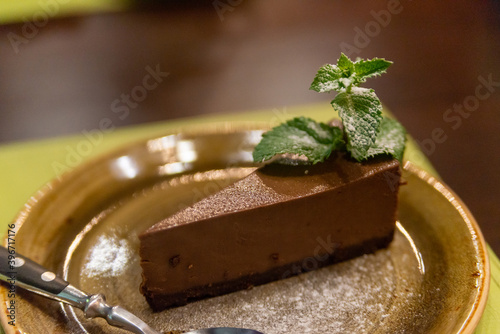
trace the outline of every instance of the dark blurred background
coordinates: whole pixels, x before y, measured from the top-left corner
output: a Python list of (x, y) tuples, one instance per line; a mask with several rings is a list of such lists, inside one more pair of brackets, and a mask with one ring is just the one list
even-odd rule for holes
[[(332, 96), (309, 91), (308, 86), (319, 66), (335, 62), (342, 51), (352, 58), (384, 57), (395, 62), (388, 74), (367, 83), (407, 128), (444, 179), (468, 205), (479, 222), (487, 239), (496, 252), (500, 253), (500, 47), (500, 9), (497, 1), (415, 1), (251, 0), (217, 0), (213, 1), (167, 1), (127, 2), (125, 9), (109, 13), (58, 16), (57, 7), (39, 9), (23, 20), (0, 26), (0, 144), (77, 133), (96, 128), (104, 116), (116, 118), (116, 125), (123, 126), (206, 114), (235, 112), (266, 108), (283, 108), (315, 102), (331, 100)], [(149, 81), (143, 82), (149, 72)]]

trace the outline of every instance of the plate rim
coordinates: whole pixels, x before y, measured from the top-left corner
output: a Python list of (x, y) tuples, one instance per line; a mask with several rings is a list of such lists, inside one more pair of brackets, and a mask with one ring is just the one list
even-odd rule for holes
[[(402, 169), (413, 174), (439, 192), (455, 209), (459, 213), (467, 227), (471, 237), (476, 240), (474, 247), (477, 258), (481, 260), (482, 270), (479, 280), (478, 293), (472, 304), (472, 308), (457, 334), (472, 334), (479, 323), (486, 307), (490, 285), (490, 279), (491, 271), (487, 244), (479, 226), (471, 212), (459, 196), (443, 181), (409, 160), (405, 160), (402, 165)], [(108, 159), (130, 149), (135, 146), (143, 145), (150, 140), (171, 136), (191, 136), (238, 133), (248, 131), (264, 131), (269, 129), (269, 125), (258, 122), (225, 122), (188, 129), (180, 129), (166, 133), (131, 141), (111, 148), (105, 152), (89, 158), (68, 172), (53, 178), (40, 187), (25, 203), (12, 221), (15, 225), (16, 233), (23, 225), (32, 208), (38, 201), (54, 192), (69, 179), (85, 171), (88, 166)], [(22, 332), (18, 325), (12, 326), (8, 324), (8, 311), (6, 305), (8, 289), (5, 285), (0, 285), (0, 325), (6, 334), (16, 334)], [(6, 246), (8, 242), (7, 233), (2, 239), (2, 245)]]
[(477, 257), (481, 260), (482, 272), (479, 277), (480, 281), (478, 295), (475, 299), (471, 310), (468, 316), (457, 333), (464, 334), (473, 334), (480, 321), (486, 307), (487, 303), (490, 285), (491, 271), (487, 244), (479, 225), (469, 209), (460, 197), (444, 182), (425, 170), (419, 167), (410, 161), (405, 161), (402, 168), (412, 173), (431, 186), (445, 198), (455, 209), (459, 213), (467, 227), (472, 238), (476, 237), (477, 242), (473, 243), (475, 247)]

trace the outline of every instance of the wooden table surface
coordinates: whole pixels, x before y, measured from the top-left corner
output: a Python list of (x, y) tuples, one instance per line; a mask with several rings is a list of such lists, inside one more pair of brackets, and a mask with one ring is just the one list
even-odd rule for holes
[(268, 108), (284, 111), (295, 105), (331, 100), (332, 96), (309, 91), (308, 87), (319, 65), (336, 61), (341, 51), (352, 57), (384, 57), (395, 62), (386, 75), (367, 82), (415, 138), (443, 178), (470, 207), (492, 248), (500, 255), (500, 11), (499, 1), (396, 1), (381, 1), (217, 0), (205, 2), (189, 1), (180, 7), (172, 1), (148, 2), (148, 8), (137, 6), (125, 12), (43, 20), (43, 15), (33, 16), (37, 25), (24, 22), (0, 26), (0, 143), (78, 133), (95, 129), (103, 118), (113, 118), (121, 126), (206, 114)]

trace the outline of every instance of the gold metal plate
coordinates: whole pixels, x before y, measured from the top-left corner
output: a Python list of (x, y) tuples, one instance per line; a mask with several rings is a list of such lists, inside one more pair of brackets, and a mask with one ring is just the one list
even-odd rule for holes
[[(398, 229), (390, 248), (342, 263), (287, 279), (219, 297), (207, 299), (158, 313), (152, 313), (139, 291), (141, 276), (138, 254), (138, 234), (164, 217), (218, 190), (252, 171), (251, 153), (261, 134), (262, 130), (245, 130), (225, 127), (211, 133), (183, 134), (171, 135), (130, 145), (86, 164), (49, 184), (30, 200), (17, 218), (16, 250), (54, 270), (76, 286), (89, 293), (103, 292), (111, 304), (119, 304), (133, 312), (157, 329), (164, 331), (226, 326), (252, 328), (268, 334), (289, 333), (472, 333), (485, 307), (488, 292), (489, 268), (485, 242), (473, 217), (457, 196), (445, 185), (410, 163), (405, 163), (403, 176), (407, 184), (401, 187)], [(8, 289), (4, 286), (0, 290), (2, 325), (8, 333), (125, 333), (107, 325), (103, 320), (85, 320), (81, 312), (18, 289), (16, 296), (16, 326), (8, 325)]]

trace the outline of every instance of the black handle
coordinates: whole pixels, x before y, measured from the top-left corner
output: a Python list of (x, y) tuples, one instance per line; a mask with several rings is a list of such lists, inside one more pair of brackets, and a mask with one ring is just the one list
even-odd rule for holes
[(0, 245), (0, 275), (2, 280), (12, 285), (21, 284), (28, 288), (33, 288), (57, 295), (69, 285), (69, 283), (58, 277), (54, 273), (31, 260), (22, 256), (16, 252), (14, 248), (6, 248)]

